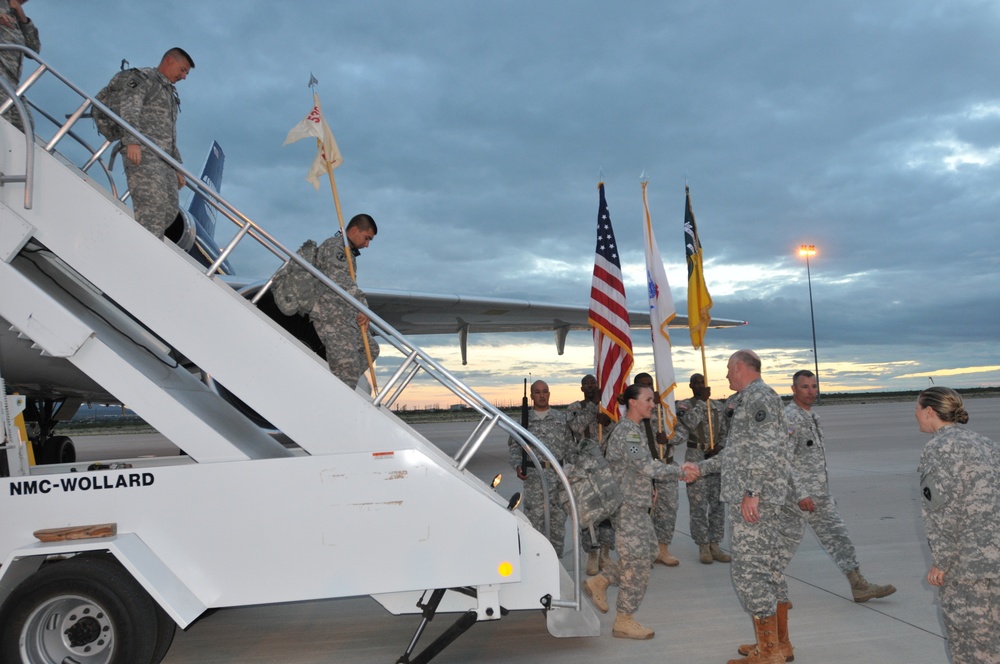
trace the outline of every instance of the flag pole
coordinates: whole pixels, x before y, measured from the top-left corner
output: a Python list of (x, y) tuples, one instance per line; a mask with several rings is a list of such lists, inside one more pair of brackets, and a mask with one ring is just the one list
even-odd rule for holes
[[(331, 132), (323, 116), (319, 99), (315, 89), (319, 81), (311, 73), (308, 86), (313, 92), (313, 110), (289, 132), (284, 144), (295, 142), (307, 136), (315, 136), (317, 144), (317, 153), (306, 179), (319, 191), (319, 176), (325, 170), (329, 178), (350, 277), (355, 286), (357, 281), (352, 247), (347, 236), (333, 169), (343, 161)], [(369, 321), (363, 313), (357, 315), (364, 319), (364, 323), (358, 321), (371, 375), (370, 385), (378, 391), (372, 354), (368, 336)]]
[(647, 197), (647, 186), (649, 181), (644, 171), (640, 177), (642, 195), (646, 275), (650, 317), (651, 340), (654, 362), (654, 381), (656, 396), (657, 428), (660, 433), (672, 438), (677, 423), (676, 410), (674, 405), (676, 381), (672, 358), (672, 346), (667, 326), (675, 317), (676, 313), (669, 283), (655, 239)]
[[(708, 377), (704, 338), (711, 320), (710, 310), (712, 305), (712, 300), (705, 283), (703, 268), (703, 251), (698, 234), (696, 222), (691, 201), (689, 186), (685, 181), (685, 214), (684, 219), (685, 251), (688, 269), (688, 309), (689, 325), (693, 346), (701, 350), (704, 380), (707, 388)], [(709, 397), (706, 401), (709, 442), (709, 449), (714, 449), (715, 445), (712, 423), (711, 401)]]
[[(706, 399), (707, 414), (706, 417), (708, 426), (709, 448), (712, 451), (715, 447), (715, 441), (713, 429), (711, 396)], [(704, 342), (701, 347), (701, 353), (703, 369), (702, 374), (704, 378), (706, 387), (708, 386), (708, 377), (706, 356)]]
[[(356, 283), (357, 281), (351, 244), (346, 234), (345, 226), (333, 169), (330, 163), (326, 162), (326, 170), (329, 178), (340, 230), (344, 243), (345, 253), (351, 278)], [(373, 391), (377, 394), (378, 390), (375, 369), (368, 337), (368, 321), (359, 326), (367, 359)], [(322, 149), (322, 141), (317, 139), (318, 149)]]
[(595, 355), (595, 373), (601, 393), (600, 409), (613, 421), (619, 421), (620, 412), (616, 398), (628, 385), (628, 377), (634, 362), (625, 292), (618, 249), (605, 196), (603, 180), (598, 183), (599, 205), (597, 218), (594, 271), (591, 285), (588, 323), (593, 331)]

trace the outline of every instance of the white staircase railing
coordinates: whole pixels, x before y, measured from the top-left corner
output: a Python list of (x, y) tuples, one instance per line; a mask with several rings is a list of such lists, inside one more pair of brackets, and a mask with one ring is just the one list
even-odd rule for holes
[[(0, 108), (0, 113), (12, 107), (24, 117), (26, 110), (21, 98), (44, 74), (55, 78), (82, 100), (62, 124), (45, 112), (41, 117), (57, 125), (54, 135), (42, 146), (27, 125), (24, 173), (0, 174), (0, 185), (25, 183), (24, 210), (31, 210), (42, 180), (58, 183), (59, 196), (74, 202), (61, 209), (62, 222), (45, 231), (32, 229), (35, 238), (140, 322), (126, 336), (152, 330), (260, 412), (311, 454), (326, 450), (315, 431), (298, 423), (298, 409), (321, 405), (321, 400), (303, 403), (299, 392), (292, 407), (290, 398), (280, 398), (290, 384), (272, 386), (270, 393), (248, 389), (253, 370), (231, 359), (249, 344), (243, 339), (204, 340), (198, 327), (176, 318), (183, 301), (156, 302), (134, 284), (122, 284), (121, 274), (145, 275), (154, 284), (171, 283), (171, 293), (198, 293), (197, 312), (209, 319), (199, 324), (208, 329), (239, 329), (237, 321), (254, 327), (268, 343), (283, 348), (281, 359), (294, 365), (284, 370), (298, 384), (306, 374), (329, 390), (344, 390), (337, 398), (357, 398), (359, 407), (378, 412), (378, 406), (391, 407), (421, 370), (482, 416), (475, 430), (452, 458), (456, 470), (464, 470), (490, 432), (499, 429), (518, 442), (536, 464), (543, 459), (553, 465), (570, 500), (573, 551), (579, 551), (579, 528), (575, 504), (565, 475), (553, 454), (536, 438), (336, 284), (263, 229), (130, 125), (42, 60), (37, 54), (21, 46), (0, 45), (0, 50), (16, 50), (40, 65)], [(188, 187), (236, 227), (236, 232), (211, 265), (201, 270), (219, 289), (196, 285), (192, 269), (176, 270), (176, 261), (193, 262), (180, 252), (147, 252), (157, 240), (134, 222), (116, 225), (114, 234), (101, 237), (100, 242), (121, 242), (121, 264), (110, 266), (87, 250), (93, 247), (79, 227), (73, 229), (74, 205), (87, 198), (105, 197), (104, 214), (129, 219), (128, 211), (112, 199), (126, 200), (129, 192), (119, 195), (102, 157), (110, 146), (108, 142), (93, 150), (72, 130), (94, 105), (131, 133), (151, 152), (185, 175)], [(293, 345), (296, 353), (287, 352), (288, 335), (276, 325), (261, 325), (268, 320), (217, 280), (220, 267), (240, 244), (249, 239), (276, 257), (283, 267), (293, 261), (371, 320), (374, 331), (405, 358), (369, 405), (331, 376), (317, 359)], [(84, 146), (89, 157), (73, 171), (56, 148), (68, 137)], [(574, 586), (572, 599), (553, 599), (552, 608), (581, 608), (579, 557), (574, 556)], [(80, 310), (68, 328), (82, 327), (100, 339), (115, 336)], [(28, 279), (28, 270), (4, 266), (9, 279), (23, 279), (20, 285), (36, 288), (36, 296), (53, 297)], [(109, 191), (99, 190), (94, 180), (80, 177), (97, 162), (109, 177)], [(273, 276), (258, 289), (257, 298), (264, 294), (273, 282)], [(267, 446), (253, 444), (254, 454), (269, 454)], [(110, 355), (127, 353), (102, 341)], [(51, 158), (38, 160), (35, 150), (41, 150)], [(197, 419), (207, 421), (203, 412)]]

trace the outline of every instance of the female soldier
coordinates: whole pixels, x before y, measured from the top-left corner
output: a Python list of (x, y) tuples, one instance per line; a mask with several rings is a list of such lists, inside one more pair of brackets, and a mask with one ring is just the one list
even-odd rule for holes
[(654, 460), (640, 428), (640, 423), (651, 416), (654, 405), (652, 389), (632, 384), (618, 398), (619, 404), (627, 406), (627, 412), (615, 427), (608, 440), (606, 455), (609, 465), (623, 495), (623, 502), (613, 521), (616, 536), (615, 545), (620, 559), (603, 572), (587, 580), (583, 589), (601, 612), (609, 611), (605, 592), (610, 584), (618, 585), (617, 614), (612, 633), (616, 638), (651, 639), (655, 632), (634, 621), (633, 615), (639, 606), (645, 593), (652, 564), (658, 553), (658, 544), (649, 512), (652, 505), (653, 480), (679, 480), (682, 475), (681, 468)]
[(950, 388), (933, 386), (919, 394), (915, 414), (921, 432), (935, 434), (923, 449), (919, 467), (923, 500), (923, 517), (933, 562), (927, 577), (929, 583), (939, 588), (939, 600), (948, 637), (948, 646), (953, 664), (1000, 663), (1000, 587), (1000, 447), (996, 442), (962, 427), (970, 419), (959, 394)]

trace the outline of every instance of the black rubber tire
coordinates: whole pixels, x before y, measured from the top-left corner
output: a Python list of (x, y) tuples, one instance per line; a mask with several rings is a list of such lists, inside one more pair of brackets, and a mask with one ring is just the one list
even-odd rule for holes
[(165, 657), (171, 645), (176, 632), (177, 625), (173, 619), (155, 602), (154, 602), (157, 619), (157, 638), (153, 655), (151, 659), (151, 664), (160, 664)]
[(46, 464), (72, 463), (76, 462), (75, 446), (71, 438), (67, 436), (53, 436), (44, 443), (41, 463)]
[(82, 664), (150, 664), (158, 641), (158, 624), (155, 603), (134, 578), (111, 556), (79, 556), (44, 565), (14, 590), (0, 611), (0, 661), (46, 664), (70, 661)]

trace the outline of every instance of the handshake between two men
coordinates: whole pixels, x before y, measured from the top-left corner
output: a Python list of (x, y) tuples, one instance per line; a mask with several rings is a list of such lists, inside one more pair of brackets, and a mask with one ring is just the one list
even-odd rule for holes
[(680, 479), (687, 483), (691, 483), (700, 478), (701, 473), (698, 465), (692, 462), (686, 462), (681, 467), (682, 475)]

